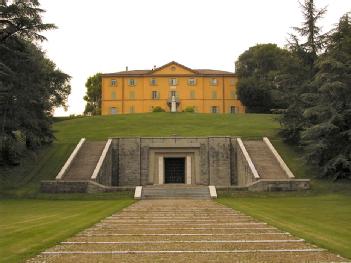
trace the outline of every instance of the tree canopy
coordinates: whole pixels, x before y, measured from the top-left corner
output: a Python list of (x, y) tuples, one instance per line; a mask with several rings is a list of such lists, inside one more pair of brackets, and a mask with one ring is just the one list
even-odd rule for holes
[(247, 108), (248, 112), (268, 112), (274, 108), (283, 108), (287, 107), (284, 95), (283, 87), (277, 82), (278, 74), (284, 69), (291, 65), (293, 59), (288, 51), (279, 47), (275, 44), (258, 44), (258, 45), (251, 47), (241, 55), (236, 63), (236, 73), (239, 77), (238, 92), (239, 98)]
[(86, 89), (86, 94), (83, 99), (87, 102), (85, 107), (84, 114), (99, 115), (101, 114), (101, 96), (102, 82), (101, 73), (97, 73), (94, 75), (89, 77), (85, 84), (87, 91)]
[(70, 76), (57, 69), (55, 63), (48, 59), (36, 42), (46, 39), (39, 33), (43, 31), (56, 27), (52, 24), (43, 24), (40, 16), (44, 11), (40, 8), (37, 0), (28, 1), (10, 1), (2, 1), (0, 7), (1, 24), (0, 31), (0, 51), (1, 55), (0, 68), (0, 114), (1, 118), (0, 151), (0, 163), (18, 164), (23, 148), (36, 149), (42, 145), (51, 143), (54, 138), (51, 128), (51, 119), (54, 108), (58, 106), (64, 106), (70, 91)]

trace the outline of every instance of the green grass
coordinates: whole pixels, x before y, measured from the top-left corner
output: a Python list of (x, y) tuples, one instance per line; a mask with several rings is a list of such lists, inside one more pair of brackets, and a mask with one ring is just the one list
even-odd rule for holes
[(101, 219), (131, 204), (134, 200), (128, 199), (95, 201), (37, 200), (33, 199), (29, 200), (24, 199), (20, 200), (1, 200), (0, 205), (0, 216), (1, 220), (0, 225), (0, 262), (18, 262), (23, 260), (38, 253), (46, 248), (54, 245), (58, 242), (65, 239), (90, 226), (97, 222)]
[(279, 128), (279, 123), (275, 121), (276, 115), (262, 114), (238, 114), (234, 115), (226, 114), (205, 114), (183, 113), (148, 113), (144, 114), (138, 114), (90, 117), (80, 118), (58, 122), (54, 126), (55, 134), (59, 142), (77, 142), (80, 138), (84, 137), (90, 140), (103, 140), (109, 137), (128, 136), (171, 136), (175, 134), (178, 136), (213, 136), (220, 135), (225, 136), (260, 137), (264, 136), (275, 137)]
[(218, 202), (243, 212), (293, 234), (339, 254), (345, 257), (351, 258), (351, 195), (332, 194), (328, 194), (312, 196), (285, 196), (261, 194), (260, 196), (252, 197), (225, 197), (218, 199)]

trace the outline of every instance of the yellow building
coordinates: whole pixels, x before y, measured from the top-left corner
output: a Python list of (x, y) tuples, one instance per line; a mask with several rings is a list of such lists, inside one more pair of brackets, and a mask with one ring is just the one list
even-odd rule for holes
[(195, 112), (204, 113), (241, 113), (245, 112), (245, 108), (237, 98), (237, 78), (234, 73), (225, 71), (204, 69), (192, 69), (173, 61), (163, 66), (149, 70), (128, 70), (116, 73), (102, 74), (102, 115), (152, 112), (154, 107), (158, 106), (167, 111), (171, 111), (171, 100), (174, 95), (176, 102), (176, 111), (180, 112), (190, 107), (194, 108)]

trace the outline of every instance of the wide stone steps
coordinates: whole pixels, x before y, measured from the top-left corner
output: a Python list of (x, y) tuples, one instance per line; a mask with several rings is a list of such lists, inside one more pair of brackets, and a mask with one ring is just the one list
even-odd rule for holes
[(64, 174), (63, 180), (69, 181), (70, 180), (90, 180), (94, 170), (98, 162), (103, 150), (106, 143), (105, 141), (96, 141), (98, 142), (90, 141), (86, 141), (82, 146), (73, 162), (71, 166), (65, 175)]
[(287, 175), (281, 167), (279, 163), (264, 141), (244, 141), (244, 145), (261, 179), (288, 179)]
[(27, 262), (47, 262), (55, 263), (72, 262), (76, 263), (95, 262), (117, 262), (140, 263), (163, 262), (219, 262), (223, 263), (230, 262), (292, 262), (347, 262), (347, 260), (306, 242), (300, 238), (294, 236), (244, 214), (218, 204), (210, 200), (142, 200), (119, 212), (102, 220), (95, 225), (43, 252), (38, 256)]
[(163, 186), (149, 186), (143, 187), (142, 194), (142, 199), (210, 199), (210, 195), (209, 190), (207, 186), (181, 186), (183, 185), (177, 186), (169, 186), (165, 185)]

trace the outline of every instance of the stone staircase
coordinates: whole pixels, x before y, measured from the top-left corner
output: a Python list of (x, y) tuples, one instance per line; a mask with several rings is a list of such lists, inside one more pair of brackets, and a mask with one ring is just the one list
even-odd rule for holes
[(63, 180), (67, 181), (72, 180), (90, 180), (91, 177), (100, 157), (106, 143), (105, 141), (100, 141), (96, 142), (92, 141), (86, 141), (81, 148), (78, 153), (72, 164), (65, 175), (64, 174)]
[(264, 141), (244, 141), (244, 144), (247, 151), (252, 160), (253, 163), (261, 179), (286, 179), (288, 178), (286, 174), (273, 154)]
[(141, 198), (144, 199), (210, 199), (210, 194), (208, 186), (204, 186), (186, 185), (182, 184), (176, 185), (177, 184), (171, 185), (160, 185), (146, 186), (142, 188), (142, 193)]

